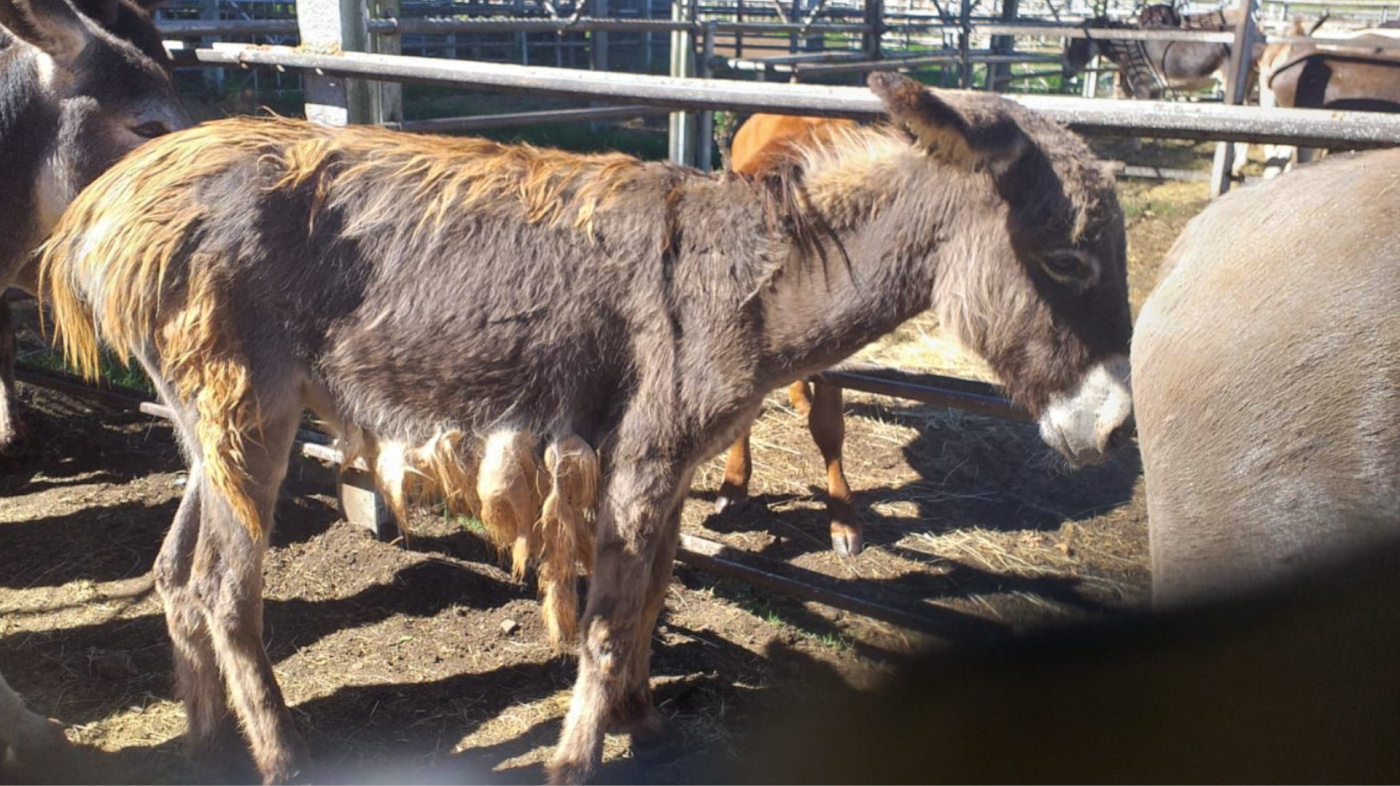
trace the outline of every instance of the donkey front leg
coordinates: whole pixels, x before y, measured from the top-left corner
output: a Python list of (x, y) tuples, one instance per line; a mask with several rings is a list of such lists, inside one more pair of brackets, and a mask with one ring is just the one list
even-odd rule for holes
[(62, 726), (27, 709), (23, 698), (0, 676), (0, 768), (10, 767), (21, 771), (27, 775), (32, 775), (53, 763), (52, 759), (67, 743)]
[(863, 533), (854, 513), (851, 491), (844, 474), (842, 454), (844, 439), (844, 418), (841, 388), (816, 383), (809, 418), (810, 431), (823, 457), (827, 469), (828, 489), (828, 506), (830, 517), (830, 535), (833, 549), (839, 556), (856, 556), (863, 550)]
[(9, 305), (4, 296), (4, 290), (0, 287), (0, 454), (12, 454), (18, 451), (23, 441), (23, 428), (19, 418), (14, 373), (14, 365), (17, 354), (16, 338)]
[(617, 461), (608, 481), (598, 524), (599, 537), (589, 598), (581, 624), (579, 672), (559, 745), (549, 765), (550, 783), (584, 783), (593, 777), (600, 762), (604, 731), (610, 726), (632, 732), (635, 740), (649, 742), (663, 733), (665, 725), (652, 705), (647, 681), (649, 642), (655, 620), (664, 602), (665, 584), (659, 577), (670, 575), (670, 560), (674, 553), (680, 496), (683, 488), (674, 467), (646, 461)]

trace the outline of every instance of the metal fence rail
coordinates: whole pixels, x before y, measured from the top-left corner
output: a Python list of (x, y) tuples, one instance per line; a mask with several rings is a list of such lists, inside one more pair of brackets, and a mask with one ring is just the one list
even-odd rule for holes
[[(875, 118), (883, 113), (877, 98), (862, 88), (681, 78), (358, 53), (314, 54), (281, 47), (218, 46), (196, 51), (199, 61), (211, 64), (303, 69), (322, 75), (409, 82), (490, 90), (507, 90), (580, 99), (653, 105), (688, 110), (724, 110)], [(1145, 101), (1124, 102), (1041, 95), (1007, 96), (1031, 109), (1047, 114), (1079, 133), (1297, 145), (1316, 147), (1374, 147), (1400, 144), (1400, 115)]]

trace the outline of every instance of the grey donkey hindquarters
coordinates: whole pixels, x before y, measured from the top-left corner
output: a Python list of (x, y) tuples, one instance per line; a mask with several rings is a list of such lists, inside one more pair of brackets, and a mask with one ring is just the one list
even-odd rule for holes
[(192, 468), (189, 487), (156, 566), (196, 751), (229, 727), (224, 701), (231, 701), (266, 781), (293, 778), (307, 762), (262, 644), (261, 568), (274, 504), (303, 407), (312, 407), (353, 441), (441, 446), (448, 433), (466, 449), (503, 432), (582, 437), (601, 460), (591, 587), (579, 627), (579, 673), (550, 774), (553, 781), (585, 781), (596, 773), (606, 731), (630, 732), (638, 744), (665, 732), (649, 688), (650, 637), (670, 581), (681, 505), (696, 466), (728, 445), (753, 418), (766, 392), (833, 364), (931, 305), (1038, 416), (1048, 441), (1073, 458), (1109, 451), (1131, 414), (1125, 364), (1130, 335), (1122, 216), (1111, 176), (1074, 135), (1002, 97), (933, 92), (894, 74), (870, 78), (896, 126), (858, 129), (813, 142), (794, 165), (761, 180), (703, 173), (619, 155), (583, 156), (479, 140), (424, 137), (362, 127), (332, 130), (294, 121), (241, 119), (212, 123), (159, 140), (119, 165), (80, 196), (46, 247), (44, 289), (71, 357), (92, 366), (99, 339), (142, 362), (173, 409)]
[(1189, 224), (1168, 255), (1166, 273), (1141, 310), (1133, 345), (1133, 378), (1148, 503), (1154, 602), (1166, 605), (1269, 583), (1400, 536), (1400, 235), (1394, 220), (1400, 208), (1400, 149), (1333, 158), (1217, 200)]

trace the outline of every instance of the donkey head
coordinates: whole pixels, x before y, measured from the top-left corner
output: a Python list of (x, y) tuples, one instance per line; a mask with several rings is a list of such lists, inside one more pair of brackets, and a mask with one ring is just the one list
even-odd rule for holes
[[(89, 18), (65, 0), (0, 0), (0, 43), (13, 36), (10, 47), (17, 47), (4, 67), (34, 79), (34, 99), (43, 109), (27, 121), (43, 149), (25, 151), (44, 163), (36, 184), (38, 230), (46, 233), (78, 191), (130, 151), (150, 139), (191, 125), (164, 64), (141, 50), (159, 46), (156, 31), (140, 7), (126, 0), (85, 3), (96, 16)], [(102, 29), (103, 20), (138, 31), (140, 46)]]
[[(1096, 39), (1088, 38), (1069, 38), (1063, 51), (1062, 76), (1067, 79), (1078, 75), (1084, 71), (1099, 52), (1099, 43)], [(1094, 27), (1099, 26), (1098, 22), (1107, 20), (1095, 19), (1086, 23), (1086, 27)]]
[(933, 301), (943, 323), (990, 363), (1013, 397), (1039, 417), (1042, 437), (1075, 465), (1100, 461), (1124, 436), (1132, 405), (1127, 379), (1131, 323), (1127, 296), (1125, 231), (1112, 176), (1079, 139), (1047, 118), (1000, 97), (984, 94), (945, 94), (946, 101), (912, 80), (889, 73), (876, 73), (869, 80), (892, 119), (911, 134), (928, 194), (947, 192), (953, 182), (964, 183), (955, 208), (959, 213), (944, 226)]

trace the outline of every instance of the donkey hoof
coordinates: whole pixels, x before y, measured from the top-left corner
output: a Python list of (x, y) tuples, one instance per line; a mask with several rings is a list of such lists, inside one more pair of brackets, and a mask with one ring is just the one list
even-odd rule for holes
[(633, 759), (642, 764), (655, 764), (665, 762), (674, 758), (676, 737), (672, 732), (671, 726), (659, 712), (653, 711), (644, 726), (635, 730), (631, 735), (630, 749)]
[(0, 456), (11, 457), (20, 456), (26, 451), (27, 445), (26, 432), (18, 426), (12, 426), (7, 429), (0, 430)]
[(549, 763), (547, 767), (547, 782), (552, 786), (559, 786), (590, 783), (596, 769), (585, 760), (562, 760), (557, 758)]
[(715, 500), (714, 509), (716, 514), (723, 514), (727, 512), (738, 513), (743, 511), (748, 506), (748, 500), (746, 495), (725, 494), (722, 490)]
[(831, 532), (832, 548), (839, 557), (855, 557), (863, 552), (863, 534), (858, 531), (849, 531), (847, 532)]

